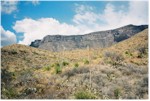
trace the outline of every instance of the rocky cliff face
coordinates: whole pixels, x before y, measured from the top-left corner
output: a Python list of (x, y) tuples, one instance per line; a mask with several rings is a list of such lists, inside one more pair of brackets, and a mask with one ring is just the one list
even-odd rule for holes
[(83, 49), (87, 47), (88, 46), (92, 48), (101, 48), (108, 47), (116, 43), (124, 40), (128, 38), (129, 38), (137, 33), (142, 31), (149, 27), (146, 25), (136, 26), (132, 25), (128, 25), (126, 26), (112, 30), (103, 31), (93, 32), (88, 34), (82, 35), (63, 36), (61, 35), (49, 35), (45, 36), (42, 40), (36, 40), (33, 42), (32, 42), (30, 46), (35, 47), (52, 51), (72, 50), (75, 49)]

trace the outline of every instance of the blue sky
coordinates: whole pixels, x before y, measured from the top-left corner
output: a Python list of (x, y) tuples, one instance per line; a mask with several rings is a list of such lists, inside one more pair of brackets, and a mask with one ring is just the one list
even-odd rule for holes
[(111, 29), (123, 26), (129, 24), (139, 25), (144, 24), (148, 24), (148, 3), (145, 1), (139, 1), (141, 2), (135, 1), (97, 1), (93, 2), (91, 1), (56, 1), (57, 2), (51, 1), (19, 1), (13, 2), (7, 1), (9, 2), (1, 2), (2, 9), (1, 10), (1, 45), (4, 46), (16, 43), (29, 45), (30, 43), (36, 39), (42, 39), (44, 36), (49, 35), (54, 35), (58, 34), (63, 35), (77, 35), (89, 33), (94, 31), (98, 31)]

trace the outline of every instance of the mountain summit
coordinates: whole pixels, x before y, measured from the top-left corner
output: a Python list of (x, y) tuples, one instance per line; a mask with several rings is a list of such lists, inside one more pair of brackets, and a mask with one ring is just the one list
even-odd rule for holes
[(128, 25), (116, 29), (104, 31), (99, 31), (90, 33), (83, 35), (73, 35), (69, 36), (57, 35), (49, 35), (45, 36), (42, 40), (36, 40), (30, 44), (30, 46), (47, 50), (54, 51), (72, 50), (77, 49), (84, 49), (88, 47), (89, 46), (91, 48), (101, 48), (108, 47), (114, 44), (129, 38), (134, 35), (138, 33), (139, 32), (143, 31), (144, 29), (148, 28), (148, 25), (142, 25), (138, 26), (132, 25)]

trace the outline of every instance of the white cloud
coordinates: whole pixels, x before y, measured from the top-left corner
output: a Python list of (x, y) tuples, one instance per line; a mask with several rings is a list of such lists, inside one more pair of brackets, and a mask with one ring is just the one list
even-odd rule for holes
[(8, 30), (3, 29), (2, 25), (1, 27), (0, 25), (1, 33), (1, 46), (4, 46), (16, 43), (16, 35), (12, 32)]
[(1, 12), (6, 14), (10, 14), (15, 11), (17, 11), (17, 7), (18, 1), (17, 1), (11, 0), (13, 1), (1, 1)]
[(75, 4), (76, 7), (75, 12), (78, 13), (83, 14), (87, 11), (91, 11), (94, 10), (94, 7), (86, 5), (80, 5), (76, 3)]
[(14, 30), (18, 33), (23, 33), (24, 37), (24, 39), (18, 43), (29, 45), (27, 44), (29, 44), (36, 39), (42, 39), (44, 36), (49, 35), (57, 35), (55, 34), (67, 35), (84, 34), (89, 33), (94, 31), (98, 31), (111, 29), (119, 27), (130, 24), (140, 25), (141, 24), (148, 24), (148, 5), (146, 1), (131, 1), (133, 2), (129, 2), (129, 6), (126, 8), (125, 9), (124, 5), (116, 6), (110, 3), (107, 4), (104, 9), (103, 12), (95, 12), (94, 9), (96, 8), (89, 6), (85, 5), (81, 5), (75, 4), (77, 8), (75, 10), (76, 14), (74, 16), (72, 20), (73, 22), (73, 24), (62, 23), (57, 20), (53, 18), (41, 18), (36, 20), (28, 18), (22, 19), (24, 20), (17, 21), (13, 27)]
[(76, 15), (74, 15), (73, 22), (76, 24), (85, 24), (85, 25), (89, 24), (93, 24), (98, 18), (99, 17), (97, 13), (96, 15), (93, 11), (94, 9), (94, 7), (86, 5), (82, 5), (76, 4), (75, 3), (76, 9), (75, 8)]
[(55, 19), (51, 18), (43, 18), (36, 20), (31, 19), (27, 18), (24, 19), (20, 21), (17, 21), (13, 27), (14, 30), (19, 33), (20, 31), (20, 33), (24, 33), (24, 37), (23, 41), (18, 42), (21, 44), (25, 44), (27, 45), (29, 44), (36, 39), (40, 39), (47, 35), (51, 35), (62, 34), (64, 35), (75, 34), (79, 33), (79, 31), (75, 26), (64, 23), (61, 23)]
[[(77, 24), (78, 26), (85, 25), (89, 27), (90, 30), (92, 26), (93, 31), (97, 31), (110, 29), (115, 28), (126, 25), (131, 24), (139, 25), (142, 24), (148, 24), (148, 2), (146, 1), (130, 1), (129, 4), (129, 6), (125, 8), (124, 5), (116, 6), (110, 3), (108, 3), (103, 11), (104, 12), (94, 12), (92, 8), (93, 7), (87, 6), (87, 4), (84, 8), (84, 5), (77, 5), (77, 7), (78, 7), (76, 11), (78, 13), (74, 16), (73, 21), (73, 22)], [(89, 7), (89, 9), (87, 8)]]
[[(82, 24), (80, 23), (84, 24), (86, 22), (88, 24), (92, 24), (97, 20), (99, 16), (96, 14), (92, 12), (86, 12), (83, 14), (76, 14), (74, 17), (73, 22), (75, 22), (77, 24)], [(94, 18), (94, 19), (93, 20), (93, 18)]]
[[(4, 1), (5, 0), (1, 1), (1, 12), (7, 14), (11, 14), (13, 12), (18, 11), (17, 5), (18, 5), (19, 0), (8, 0)], [(35, 6), (40, 4), (38, 0), (32, 0), (31, 3)], [(28, 2), (28, 1), (27, 0), (27, 2)]]
[(81, 31), (83, 31), (82, 34), (88, 33), (94, 31), (99, 30), (99, 29), (98, 25), (99, 27), (100, 17), (99, 19), (100, 15), (94, 12), (94, 10), (95, 8), (91, 6), (85, 5), (83, 5), (75, 4), (76, 8), (76, 10), (75, 8), (76, 13), (73, 18), (72, 21), (73, 21), (75, 26)]
[(34, 6), (35, 6), (40, 4), (38, 0), (33, 0), (31, 1)]
[(138, 2), (132, 1), (128, 4), (131, 5), (129, 7), (129, 11), (128, 18), (131, 17), (133, 17), (132, 21), (134, 22), (132, 23), (141, 24), (147, 24), (148, 22), (148, 1), (143, 2), (141, 1), (136, 1)]

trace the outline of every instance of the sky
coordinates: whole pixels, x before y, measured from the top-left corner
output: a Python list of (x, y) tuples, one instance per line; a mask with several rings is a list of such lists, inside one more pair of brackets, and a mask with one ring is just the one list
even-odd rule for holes
[(129, 24), (138, 25), (148, 25), (148, 1), (145, 0), (137, 1), (130, 0), (126, 1), (71, 1), (40, 1), (36, 0), (32, 1), (14, 1), (10, 0), (5, 1), (1, 0), (1, 27), (0, 25), (1, 32), (1, 47), (17, 43), (19, 44), (30, 45), (31, 42), (37, 39), (41, 39), (47, 35), (80, 35), (90, 33), (90, 32), (106, 30), (112, 29), (124, 26)]

